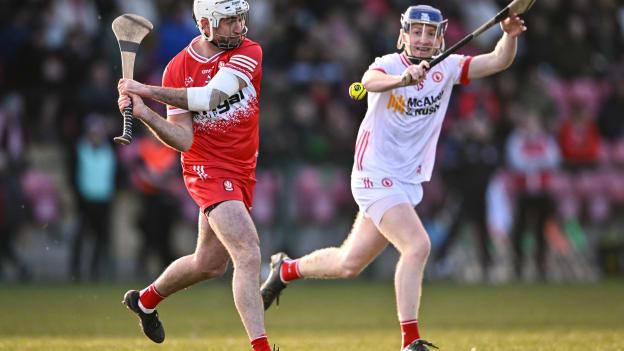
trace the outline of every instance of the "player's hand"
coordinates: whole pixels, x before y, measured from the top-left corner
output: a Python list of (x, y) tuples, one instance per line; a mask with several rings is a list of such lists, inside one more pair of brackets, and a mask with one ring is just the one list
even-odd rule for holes
[(147, 87), (143, 84), (131, 79), (121, 78), (118, 83), (118, 90), (121, 95), (136, 94), (142, 96), (146, 93)]
[(425, 79), (427, 72), (429, 68), (429, 62), (423, 60), (417, 65), (411, 65), (405, 69), (401, 76), (401, 82), (402, 86), (415, 85), (419, 84)]
[(130, 102), (132, 98), (133, 111), (133, 115), (135, 118), (142, 119), (146, 115), (147, 109), (141, 97), (133, 94), (132, 96), (126, 95), (120, 95), (118, 99), (118, 106), (120, 111), (122, 115), (125, 108), (130, 105)]
[(524, 20), (520, 18), (517, 14), (513, 13), (510, 16), (501, 22), (501, 29), (506, 33), (513, 38), (517, 37), (527, 30), (527, 28), (524, 24)]

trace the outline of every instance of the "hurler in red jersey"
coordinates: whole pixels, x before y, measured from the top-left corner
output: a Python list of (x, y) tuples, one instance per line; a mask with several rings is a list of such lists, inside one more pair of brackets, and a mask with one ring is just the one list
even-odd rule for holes
[[(155, 309), (157, 304), (166, 297), (197, 282), (223, 275), (231, 258), (234, 268), (232, 287), (235, 304), (254, 351), (266, 351), (270, 349), (264, 326), (264, 317), (259, 288), (260, 253), (257, 233), (249, 212), (252, 204), (259, 139), (258, 130), (260, 83), (262, 75), (262, 51), (259, 45), (246, 37), (247, 29), (246, 24), (249, 5), (246, 0), (194, 0), (193, 9), (194, 17), (201, 34), (169, 62), (163, 75), (162, 87), (145, 85), (130, 79), (121, 79), (118, 86), (120, 96), (118, 103), (121, 110), (132, 104), (135, 117), (140, 120), (165, 144), (181, 152), (184, 180), (189, 193), (199, 207), (199, 232), (196, 251), (171, 263), (156, 281), (141, 291), (131, 290), (126, 293), (123, 303), (140, 318), (143, 333), (153, 341), (159, 343), (164, 341), (164, 329)], [(167, 119), (160, 116), (144, 104), (142, 98), (157, 100), (167, 105)]]
[[(259, 102), (262, 53), (261, 46), (249, 39), (244, 39), (240, 46), (234, 49), (221, 51), (209, 57), (202, 56), (193, 46), (203, 38), (197, 36), (189, 46), (170, 61), (163, 75), (163, 86), (177, 88), (204, 87), (220, 71), (226, 71), (246, 82), (246, 86), (225, 100), (211, 111), (192, 111), (193, 129), (193, 143), (190, 149), (182, 153), (181, 158), (186, 186), (196, 203), (203, 209), (220, 201), (236, 199), (241, 190), (246, 207), (250, 208), (252, 201), (252, 190), (255, 183), (255, 172), (259, 141), (258, 134)], [(185, 109), (168, 104), (167, 111), (168, 116), (190, 113)]]

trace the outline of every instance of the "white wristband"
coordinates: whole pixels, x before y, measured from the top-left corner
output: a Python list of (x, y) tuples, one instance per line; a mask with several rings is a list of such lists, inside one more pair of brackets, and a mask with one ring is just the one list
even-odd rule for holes
[(211, 110), (210, 106), (210, 102), (212, 94), (212, 88), (209, 86), (202, 87), (195, 87), (187, 88), (187, 92), (188, 108), (190, 111), (194, 111), (198, 112)]

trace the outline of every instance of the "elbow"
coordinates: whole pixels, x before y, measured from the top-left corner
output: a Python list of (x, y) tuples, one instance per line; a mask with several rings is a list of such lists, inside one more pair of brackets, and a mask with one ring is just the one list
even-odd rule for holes
[(192, 146), (192, 140), (189, 142), (185, 142), (181, 143), (177, 149), (180, 152), (186, 152), (190, 150)]
[(367, 91), (371, 91), (371, 87), (370, 80), (365, 78), (361, 80), (363, 81), (361, 82), (363, 86)]
[(505, 53), (507, 54), (502, 53), (498, 56), (497, 65), (496, 65), (499, 71), (505, 70), (506, 69), (510, 67), (514, 61), (515, 57), (515, 51), (512, 53)]
[(505, 61), (501, 66), (502, 66), (501, 71), (504, 70), (508, 69), (513, 63), (514, 59), (512, 56), (511, 58)]
[(189, 137), (187, 137), (182, 140), (179, 141), (173, 148), (178, 151), (182, 153), (186, 152), (190, 150), (193, 144), (193, 137), (192, 135)]
[(171, 143), (169, 145), (174, 149), (182, 153), (189, 151), (192, 147), (194, 140), (194, 136), (193, 131), (192, 122), (189, 118), (185, 124), (179, 125), (177, 129), (173, 134), (171, 140), (170, 138)]
[(375, 91), (374, 78), (369, 72), (366, 72), (362, 78), (361, 82), (364, 88), (368, 91), (374, 92)]
[(171, 143), (166, 145), (170, 147), (170, 148), (178, 152), (182, 153), (186, 152), (190, 150), (190, 146), (183, 144), (175, 144)]
[(490, 66), (490, 68), (485, 76), (487, 76), (498, 73), (507, 69), (511, 66), (513, 62), (513, 58), (509, 60), (500, 60), (494, 64)]
[(376, 84), (370, 80), (363, 79), (362, 84), (366, 91), (371, 92), (381, 92), (381, 91), (378, 84)]
[(361, 82), (365, 89), (369, 92), (382, 92), (394, 88), (393, 84), (393, 76), (390, 76), (384, 73), (386, 72), (381, 72), (374, 70), (368, 70), (363, 76)]
[(194, 140), (194, 136), (193, 129), (192, 125), (185, 128), (180, 141), (180, 145), (181, 147), (179, 151), (181, 152), (185, 152), (189, 151), (192, 147)]

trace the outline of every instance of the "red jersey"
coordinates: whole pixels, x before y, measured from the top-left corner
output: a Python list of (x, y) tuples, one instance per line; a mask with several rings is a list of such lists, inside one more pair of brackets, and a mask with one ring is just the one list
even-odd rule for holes
[[(177, 88), (199, 87), (207, 85), (219, 70), (226, 70), (245, 81), (248, 85), (211, 111), (192, 112), (194, 137), (192, 147), (180, 156), (183, 167), (200, 167), (205, 177), (237, 177), (255, 180), (255, 172), (259, 142), (258, 127), (262, 53), (260, 45), (246, 38), (238, 48), (222, 51), (209, 58), (199, 55), (191, 46), (198, 40), (204, 40), (198, 36), (183, 50), (170, 61), (163, 74), (163, 86)], [(184, 113), (189, 111), (172, 106), (167, 106), (167, 116)]]

